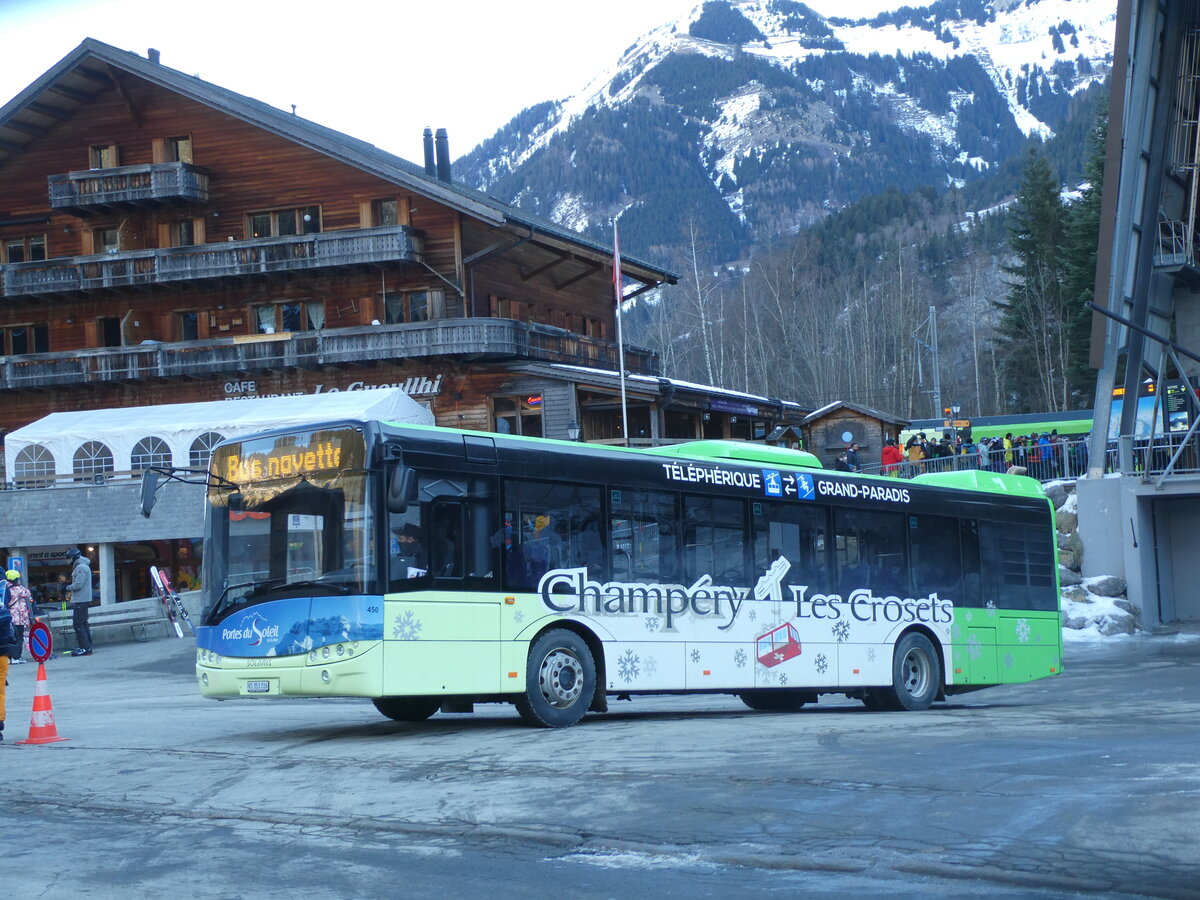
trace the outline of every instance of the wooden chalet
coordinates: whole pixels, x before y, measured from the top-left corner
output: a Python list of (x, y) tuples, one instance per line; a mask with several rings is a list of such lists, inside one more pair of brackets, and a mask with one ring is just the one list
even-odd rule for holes
[[(441, 425), (565, 438), (579, 430), (582, 440), (651, 443), (706, 437), (761, 439), (775, 425), (804, 415), (796, 404), (664, 379), (654, 352), (626, 346), (630, 435), (623, 435), (610, 248), (453, 181), (446, 133), (425, 131), (423, 165), (163, 65), (154, 49), (145, 57), (88, 39), (0, 110), (0, 434), (55, 412), (397, 387), (427, 406)], [(97, 435), (69, 460), (17, 459), (39, 478), (81, 481), (123, 476)], [(625, 256), (621, 273), (626, 298), (677, 281), (669, 271)], [(109, 538), (63, 533), (62, 545)], [(0, 509), (0, 546), (17, 542), (5, 533)], [(22, 472), (7, 472), (10, 487)]]

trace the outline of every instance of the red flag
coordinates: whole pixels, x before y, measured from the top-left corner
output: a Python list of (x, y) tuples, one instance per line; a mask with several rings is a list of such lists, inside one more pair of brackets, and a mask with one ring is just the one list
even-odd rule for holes
[(619, 239), (616, 220), (614, 220), (614, 240), (613, 263), (613, 281), (615, 302), (619, 305), (623, 298), (621, 268), (621, 261)]

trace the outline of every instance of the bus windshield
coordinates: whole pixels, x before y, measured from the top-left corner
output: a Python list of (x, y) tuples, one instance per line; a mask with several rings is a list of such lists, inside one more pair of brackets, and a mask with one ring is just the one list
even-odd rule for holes
[(334, 429), (306, 434), (294, 434), (225, 445), (213, 452), (213, 471), (226, 480), (209, 489), (209, 551), (205, 561), (206, 589), (213, 602), (205, 620), (216, 620), (233, 609), (284, 596), (370, 593), (377, 588), (377, 559), (373, 534), (373, 476), (363, 468), (364, 446), (362, 434), (354, 429)]

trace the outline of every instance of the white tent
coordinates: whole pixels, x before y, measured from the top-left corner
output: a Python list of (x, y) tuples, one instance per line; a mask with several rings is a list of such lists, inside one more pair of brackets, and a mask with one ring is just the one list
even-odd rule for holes
[[(131, 457), (136, 448), (140, 456), (166, 445), (174, 466), (189, 466), (193, 448), (207, 452), (216, 439), (287, 427), (337, 420), (365, 421), (373, 419), (427, 425), (434, 424), (431, 412), (397, 388), (388, 388), (256, 399), (233, 400), (53, 413), (8, 434), (4, 442), (6, 469), (10, 481), (74, 473), (77, 452), (81, 460), (94, 459), (100, 442), (111, 455), (113, 472), (132, 471)], [(85, 464), (78, 470), (90, 475), (99, 469), (94, 464)]]

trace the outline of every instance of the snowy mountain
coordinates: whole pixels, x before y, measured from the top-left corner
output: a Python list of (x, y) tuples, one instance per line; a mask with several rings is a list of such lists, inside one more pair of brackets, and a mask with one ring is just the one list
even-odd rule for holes
[(621, 214), (623, 244), (631, 251), (666, 260), (700, 234), (708, 254), (732, 260), (747, 246), (810, 225), (830, 211), (891, 186), (961, 185), (988, 173), (1020, 151), (1030, 137), (1048, 138), (1066, 122), (1073, 97), (1101, 83), (1110, 69), (1116, 0), (945, 0), (864, 19), (825, 18), (795, 0), (707, 0), (641, 38), (607, 71), (571, 98), (530, 107), (455, 164), (457, 177), (496, 196), (585, 232), (603, 234), (614, 215)]

